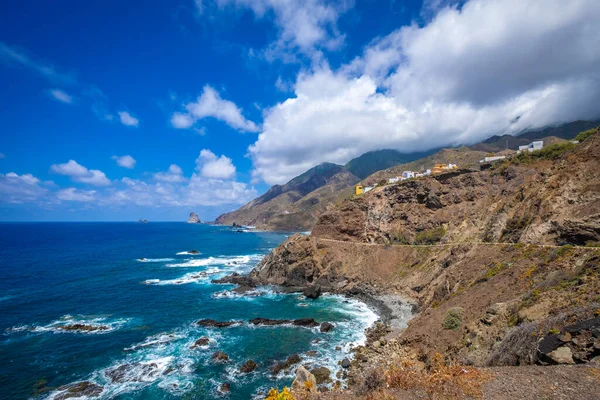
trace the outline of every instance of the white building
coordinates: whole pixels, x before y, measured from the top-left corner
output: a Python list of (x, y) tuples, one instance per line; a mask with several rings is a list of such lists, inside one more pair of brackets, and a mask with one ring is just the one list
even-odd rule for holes
[(413, 178), (415, 177), (415, 173), (412, 171), (404, 171), (402, 174), (402, 178), (406, 179)]
[(369, 187), (364, 187), (364, 193), (365, 193), (374, 189), (374, 186), (367, 186)]
[(519, 146), (519, 151), (518, 149), (517, 154), (521, 153), (522, 151), (526, 151), (531, 152), (542, 149), (543, 147), (543, 141), (535, 141), (527, 145)]
[(486, 157), (482, 160), (480, 160), (480, 163), (487, 163), (499, 160), (504, 159), (507, 157), (505, 156), (493, 156), (489, 157)]
[(400, 180), (399, 176), (394, 178), (390, 178), (388, 179), (388, 183), (392, 184), (395, 183), (399, 182)]

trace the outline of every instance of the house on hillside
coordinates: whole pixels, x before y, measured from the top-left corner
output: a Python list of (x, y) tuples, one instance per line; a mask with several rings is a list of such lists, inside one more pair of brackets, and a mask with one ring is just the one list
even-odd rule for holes
[(395, 178), (390, 178), (388, 179), (388, 183), (391, 184), (397, 183), (401, 180), (400, 179), (399, 177), (393, 177)]
[(360, 195), (364, 193), (364, 187), (361, 185), (356, 185), (355, 188), (355, 195)]
[(415, 176), (415, 172), (411, 171), (404, 171), (402, 174), (402, 178), (404, 179), (408, 179), (416, 177)]
[(434, 166), (431, 170), (432, 175), (433, 174), (437, 174), (449, 171), (458, 169), (458, 166), (455, 164), (450, 164), (452, 163), (448, 164), (434, 164)]
[(478, 161), (481, 163), (487, 163), (494, 162), (500, 160), (506, 159), (506, 156), (491, 156), (487, 157), (483, 158), (485, 159)]
[(532, 152), (537, 150), (541, 150), (543, 147), (543, 141), (535, 141), (527, 145), (519, 146), (519, 151), (518, 149), (517, 154), (519, 154), (524, 151)]

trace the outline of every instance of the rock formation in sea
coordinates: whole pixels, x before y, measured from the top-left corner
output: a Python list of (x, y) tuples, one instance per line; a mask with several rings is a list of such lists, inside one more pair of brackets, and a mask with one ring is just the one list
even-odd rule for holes
[(201, 221), (199, 217), (195, 212), (191, 212), (187, 221), (187, 223), (201, 223)]

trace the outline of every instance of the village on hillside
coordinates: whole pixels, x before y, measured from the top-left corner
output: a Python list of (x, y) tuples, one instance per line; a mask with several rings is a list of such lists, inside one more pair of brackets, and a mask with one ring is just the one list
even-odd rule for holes
[[(401, 176), (399, 176), (388, 178), (385, 184), (395, 184), (410, 179), (433, 175), (441, 174), (447, 172), (458, 170), (458, 165), (451, 163), (446, 164), (436, 163), (431, 169), (427, 169), (423, 172), (411, 171), (404, 171)], [(492, 163), (512, 157), (515, 154), (519, 154), (526, 151), (529, 152), (537, 151), (542, 149), (544, 145), (544, 141), (534, 141), (529, 144), (520, 146), (516, 152), (512, 151), (506, 150), (496, 155), (492, 154), (479, 161), (481, 165), (481, 168), (484, 168)], [(376, 183), (371, 186), (355, 185), (355, 195), (361, 195), (368, 192), (381, 185), (381, 183)], [(576, 141), (572, 141), (573, 143), (577, 143)]]

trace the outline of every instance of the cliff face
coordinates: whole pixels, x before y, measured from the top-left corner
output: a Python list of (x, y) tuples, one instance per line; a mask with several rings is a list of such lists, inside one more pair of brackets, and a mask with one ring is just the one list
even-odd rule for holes
[[(593, 318), (595, 308), (600, 308), (600, 248), (559, 246), (565, 242), (581, 246), (600, 243), (600, 134), (596, 133), (572, 150), (560, 155), (551, 154), (541, 159), (524, 158), (521, 163), (501, 164), (491, 170), (476, 172), (466, 170), (377, 188), (363, 196), (345, 200), (321, 216), (309, 237), (293, 236), (267, 256), (251, 274), (259, 282), (291, 286), (320, 285), (327, 290), (344, 293), (379, 292), (399, 294), (418, 305), (420, 312), (398, 339), (401, 349), (393, 350), (420, 360), (430, 360), (434, 352), (440, 352), (448, 358), (476, 364), (523, 364), (543, 362), (536, 345), (551, 330), (560, 329), (578, 319)], [(451, 328), (447, 323), (449, 310), (460, 308), (460, 316)], [(586, 354), (578, 362), (588, 362), (591, 355)], [(532, 331), (536, 332), (535, 340), (529, 340)], [(374, 354), (385, 354), (379, 348)]]
[(463, 242), (516, 242), (538, 244), (556, 244), (564, 242), (577, 245), (600, 241), (600, 178), (597, 172), (600, 165), (600, 146), (597, 134), (558, 161), (546, 160), (516, 164), (504, 164), (487, 171), (462, 171), (377, 188), (362, 197), (346, 200), (338, 207), (322, 215), (312, 231), (315, 236), (332, 239), (361, 241), (372, 243), (397, 243), (424, 244), (428, 242), (450, 243)]

